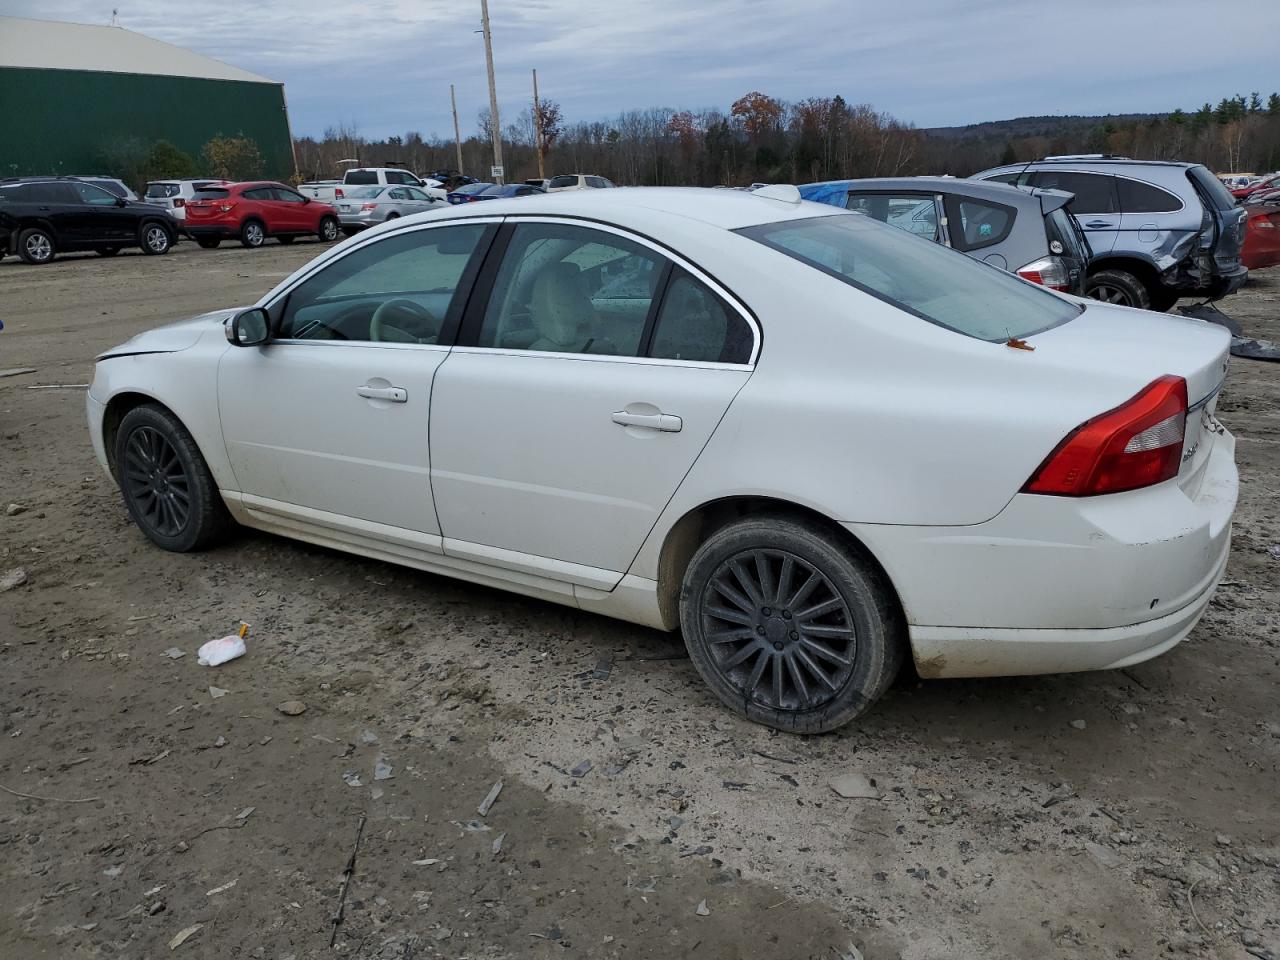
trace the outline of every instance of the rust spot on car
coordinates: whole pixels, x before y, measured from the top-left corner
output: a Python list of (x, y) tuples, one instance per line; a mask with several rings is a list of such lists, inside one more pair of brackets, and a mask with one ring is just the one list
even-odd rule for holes
[(916, 660), (916, 668), (918, 675), (922, 678), (937, 678), (942, 676), (947, 666), (946, 656), (941, 655), (933, 656)]
[(1014, 337), (1010, 337), (1006, 342), (1006, 346), (1014, 349), (1033, 352), (1036, 348), (1025, 340)]

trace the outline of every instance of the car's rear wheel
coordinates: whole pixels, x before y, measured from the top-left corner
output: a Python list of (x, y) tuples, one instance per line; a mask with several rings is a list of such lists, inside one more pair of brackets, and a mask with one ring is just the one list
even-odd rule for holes
[(210, 545), (226, 530), (230, 519), (206, 464), (194, 440), (184, 426), (167, 410), (157, 405), (148, 404), (133, 408), (121, 420), (114, 444), (116, 470), (126, 507), (133, 520), (151, 541), (166, 550), (184, 552), (201, 549)]
[(266, 237), (265, 229), (262, 223), (256, 220), (249, 220), (242, 227), (240, 234), (240, 241), (245, 248), (259, 248), (264, 244)]
[(835, 729), (865, 712), (890, 686), (901, 664), (904, 644), (901, 621), (891, 588), (878, 569), (821, 526), (802, 519), (767, 515), (738, 521), (713, 534), (693, 555), (681, 586), (680, 615), (686, 646), (699, 673), (725, 706), (754, 721), (792, 733), (817, 733)]
[(1086, 296), (1107, 303), (1150, 310), (1151, 304), (1150, 296), (1145, 284), (1135, 276), (1127, 271), (1116, 269), (1105, 269), (1090, 275), (1086, 283)]
[(324, 216), (319, 223), (318, 234), (321, 240), (325, 242), (330, 242), (334, 241), (338, 238), (340, 231), (339, 224), (336, 218), (329, 216)]
[(26, 263), (38, 265), (48, 263), (54, 258), (55, 250), (53, 239), (50, 233), (42, 228), (29, 228), (20, 233), (18, 241), (18, 253)]
[(279, 243), (283, 245), (289, 245), (293, 243), (296, 238), (292, 235), (282, 235), (277, 237)]
[(114, 257), (119, 253), (121, 248), (113, 246), (111, 247), (100, 247), (95, 250), (99, 255), (105, 257)]
[(208, 249), (215, 249), (219, 247), (221, 243), (221, 238), (198, 238), (196, 242), (201, 248)]
[(172, 244), (172, 239), (168, 230), (161, 224), (154, 222), (144, 223), (140, 231), (140, 240), (143, 253), (149, 255), (162, 255), (168, 253)]

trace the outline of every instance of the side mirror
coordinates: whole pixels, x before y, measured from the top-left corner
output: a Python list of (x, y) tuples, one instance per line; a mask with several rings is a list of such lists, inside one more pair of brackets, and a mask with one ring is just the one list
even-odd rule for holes
[(246, 347), (266, 344), (270, 335), (270, 319), (265, 308), (253, 307), (235, 314), (227, 323), (225, 327), (226, 340), (236, 346)]
[(117, 197), (115, 203), (116, 207), (126, 207), (128, 204), (128, 199), (121, 197)]
[(303, 194), (303, 203), (308, 204), (312, 202), (312, 198)]

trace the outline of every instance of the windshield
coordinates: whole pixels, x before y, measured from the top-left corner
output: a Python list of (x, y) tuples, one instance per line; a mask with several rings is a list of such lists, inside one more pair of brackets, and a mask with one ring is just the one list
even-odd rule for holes
[(1210, 200), (1219, 211), (1228, 211), (1236, 206), (1236, 200), (1218, 178), (1213, 175), (1203, 166), (1197, 165), (1190, 167), (1187, 171), (1187, 175), (1201, 190)]
[(862, 216), (846, 214), (764, 224), (736, 231), (920, 318), (965, 335), (994, 342), (1030, 336), (1078, 317), (1083, 308), (1006, 272), (987, 265), (965, 255)]
[(367, 199), (379, 196), (386, 188), (381, 186), (375, 186), (371, 187), (359, 187), (353, 190), (344, 191), (344, 197), (347, 199)]

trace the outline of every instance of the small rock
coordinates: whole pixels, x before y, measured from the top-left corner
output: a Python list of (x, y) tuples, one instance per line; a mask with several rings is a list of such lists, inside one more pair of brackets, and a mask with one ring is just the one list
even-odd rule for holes
[(570, 770), (570, 775), (575, 778), (580, 778), (585, 776), (593, 767), (591, 760), (584, 760)]
[(164, 650), (164, 656), (172, 660), (180, 659), (186, 656), (186, 652), (176, 647), (172, 647)]
[(0, 592), (6, 592), (22, 585), (28, 582), (28, 576), (26, 570), (20, 567), (7, 570), (0, 578)]
[(829, 785), (840, 797), (848, 799), (867, 799), (878, 800), (882, 798), (883, 792), (875, 784), (873, 780), (857, 772), (844, 774), (829, 781)]
[(342, 774), (342, 779), (346, 782), (348, 786), (355, 787), (359, 787), (363, 786), (358, 774), (354, 771), (347, 771)]
[(27, 507), (18, 503), (9, 503), (6, 509), (6, 515), (11, 517), (19, 515), (27, 511)]
[(189, 844), (185, 841), (179, 841), (174, 848), (176, 852), (181, 853), (186, 853), (189, 849)]
[(1267, 547), (1267, 552), (1270, 557), (1274, 559), (1280, 560), (1280, 544), (1274, 544)]
[(360, 744), (369, 745), (377, 744), (379, 741), (378, 735), (373, 731), (365, 728), (360, 735)]
[(1087, 728), (1087, 722), (1082, 719), (1077, 719), (1070, 722), (1071, 727), (1077, 730), (1083, 730)]
[(374, 781), (382, 781), (394, 778), (393, 766), (385, 760), (385, 758), (380, 758), (375, 764), (373, 777)]
[(1223, 847), (1228, 847), (1232, 845), (1233, 840), (1229, 835), (1221, 834), (1217, 834), (1215, 838), (1216, 844)]
[(288, 700), (277, 705), (277, 710), (281, 713), (287, 716), (298, 716), (305, 712), (306, 706), (303, 702), (296, 700)]
[(186, 928), (174, 936), (168, 943), (170, 950), (174, 950), (185, 942), (202, 928), (203, 924), (198, 923)]
[(1105, 846), (1091, 842), (1085, 842), (1085, 851), (1101, 865), (1109, 869), (1116, 869), (1123, 865), (1125, 861), (1116, 852)]
[(701, 916), (709, 916), (710, 911), (707, 905), (707, 901), (704, 899), (699, 902), (695, 910), (696, 915)]
[(166, 903), (162, 900), (158, 900), (153, 902), (148, 909), (148, 915), (155, 916), (166, 909)]
[(493, 841), (491, 845), (491, 851), (494, 856), (500, 855), (504, 841), (506, 836), (505, 832), (498, 835)]
[(209, 694), (212, 699), (219, 699), (225, 696), (230, 691), (228, 690), (214, 686), (210, 686), (208, 689)]
[(225, 746), (228, 742), (225, 737), (220, 735), (215, 741), (213, 745), (216, 748), (220, 748)]
[(123, 872), (123, 865), (114, 865), (107, 868), (102, 871), (103, 875), (109, 878), (116, 878)]
[(452, 931), (448, 928), (440, 928), (433, 935), (435, 940), (440, 941), (448, 940), (452, 935)]

